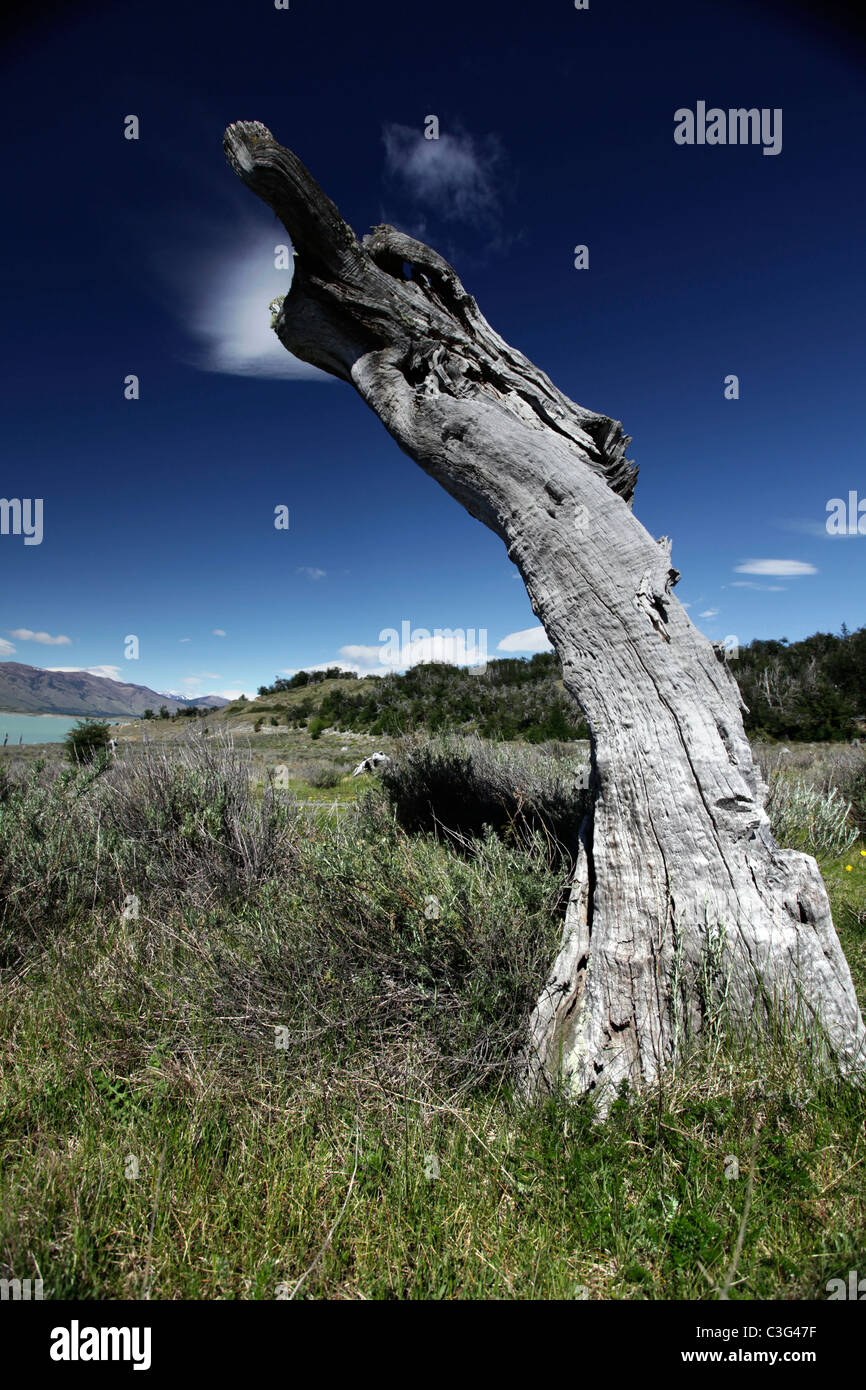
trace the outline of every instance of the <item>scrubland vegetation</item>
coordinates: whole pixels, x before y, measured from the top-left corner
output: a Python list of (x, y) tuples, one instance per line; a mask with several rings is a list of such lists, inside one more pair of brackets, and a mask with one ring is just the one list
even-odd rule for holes
[[(585, 794), (586, 746), (571, 742), (517, 747), (449, 734), (396, 741), (383, 777), (342, 780), (350, 762), (338, 738), (313, 741), (289, 792), (276, 786), (265, 732), (242, 748), (217, 732), (168, 744), (122, 744), (120, 759), (76, 767), (50, 762), (0, 762), (0, 944), (4, 1054), (0, 1097), (0, 1275), (43, 1277), (46, 1297), (143, 1298), (425, 1297), (610, 1298), (825, 1297), (825, 1281), (857, 1267), (866, 1247), (864, 1097), (855, 1088), (808, 1074), (790, 1038), (728, 1039), (723, 1023), (657, 1091), (620, 1099), (602, 1123), (588, 1101), (556, 1094), (527, 1106), (515, 1088), (527, 1021), (557, 945), (568, 888), (573, 834)], [(769, 810), (782, 841), (819, 855), (861, 1001), (866, 993), (866, 860), (863, 753), (837, 744), (784, 750), (772, 743), (757, 750), (771, 787)]]
[[(259, 688), (259, 707), (264, 713), (264, 698), (289, 695), (290, 701), (272, 706), (271, 714), (285, 709), (287, 722), (299, 727), (313, 720), (327, 726), (393, 735), (420, 731), (475, 731), (487, 739), (535, 742), (587, 737), (587, 730), (562, 686), (560, 663), (554, 653), (540, 653), (528, 660), (509, 658), (491, 660), (482, 671), (438, 664), (419, 665), (403, 673), (358, 679), (335, 668), (310, 673), (302, 671)], [(840, 634), (818, 633), (802, 641), (757, 640), (739, 649), (730, 664), (747, 704), (746, 729), (754, 738), (766, 740), (847, 741), (862, 732), (866, 710), (863, 703), (866, 689), (866, 628), (851, 632), (844, 628)]]

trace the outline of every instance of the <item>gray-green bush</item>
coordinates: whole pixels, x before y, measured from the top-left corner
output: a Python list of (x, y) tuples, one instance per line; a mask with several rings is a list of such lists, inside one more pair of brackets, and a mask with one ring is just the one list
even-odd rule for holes
[(73, 770), (37, 762), (10, 786), (0, 806), (0, 950), (6, 955), (44, 941), (44, 936), (84, 912), (121, 903), (132, 893), (155, 911), (171, 910), (182, 901), (191, 908), (244, 901), (271, 875), (289, 872), (294, 804), (266, 787), (261, 796), (253, 796), (247, 759), (223, 739), (182, 745), (169, 756), (146, 746), (121, 761)]
[(798, 849), (819, 857), (841, 855), (856, 842), (859, 832), (852, 815), (851, 804), (836, 786), (826, 788), (817, 787), (801, 776), (778, 769), (771, 774), (766, 808), (775, 836), (784, 847)]
[(304, 776), (307, 783), (312, 786), (325, 789), (336, 787), (341, 781), (345, 771), (344, 767), (338, 767), (330, 763), (320, 762), (311, 765), (305, 772)]
[(537, 831), (550, 837), (566, 859), (575, 853), (579, 826), (590, 801), (585, 785), (589, 753), (580, 745), (565, 756), (543, 748), (488, 743), (475, 736), (441, 735), (428, 738), (409, 738), (398, 743), (393, 759), (381, 771), (382, 782), (402, 826), (410, 831), (431, 830), (457, 840), (481, 835), (486, 827), (515, 836)]
[[(297, 1042), (297, 1065), (306, 1065), (324, 1049), (372, 1050), (389, 1067), (409, 1037), (433, 1069), (471, 1085), (511, 1067), (557, 938), (568, 883), (547, 836), (527, 829), (518, 844), (488, 834), (458, 853), (429, 835), (408, 835), (375, 788), (340, 821), (298, 816), (293, 799), (268, 785), (258, 789), (244, 754), (218, 741), (191, 743), (167, 756), (148, 748), (98, 774), (68, 771), (55, 777), (38, 768), (12, 789), (0, 808), (3, 962), (8, 966), (62, 938), (72, 922), (95, 917), (110, 949), (104, 967), (113, 1005), (130, 989), (129, 1009), (148, 1008), (140, 962), (163, 962), (177, 1007), (224, 1021), (259, 1045), (272, 1041), (273, 1027), (285, 1024)], [(137, 901), (137, 916), (120, 931), (122, 908), (131, 894)], [(135, 964), (118, 944), (127, 934), (135, 944)]]
[(859, 761), (846, 772), (842, 784), (843, 794), (851, 801), (851, 816), (862, 835), (866, 835), (866, 757), (861, 756)]

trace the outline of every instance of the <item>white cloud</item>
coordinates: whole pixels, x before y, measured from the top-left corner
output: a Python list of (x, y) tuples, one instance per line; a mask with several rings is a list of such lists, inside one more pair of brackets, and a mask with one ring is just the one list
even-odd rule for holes
[(406, 670), (417, 665), (438, 662), (459, 666), (471, 667), (487, 665), (486, 630), (435, 629), (431, 632), (408, 632), (377, 644), (363, 644), (345, 645), (339, 649), (340, 662), (332, 662), (304, 669), (324, 669), (329, 665), (344, 665), (346, 669), (353, 669), (360, 675), (377, 675)]
[(287, 352), (271, 328), (270, 302), (290, 291), (292, 270), (275, 268), (275, 244), (289, 245), (286, 230), (266, 214), (239, 214), (233, 209), (225, 222), (212, 228), (210, 245), (190, 247), (167, 242), (154, 252), (154, 272), (166, 286), (169, 306), (192, 343), (184, 358), (187, 364), (205, 372), (253, 377), (331, 380), (330, 376)]
[(297, 569), (297, 574), (304, 574), (312, 580), (316, 581), (326, 577), (327, 571), (313, 566), (302, 566)]
[(458, 666), (473, 666), (479, 664), (479, 652), (467, 644), (465, 634), (459, 633), (452, 637), (441, 636), (434, 633), (428, 638), (415, 639), (401, 649), (399, 657), (395, 655), (393, 664), (398, 669), (405, 669), (420, 664), (435, 662), (441, 662)]
[(505, 652), (538, 653), (554, 650), (543, 627), (538, 626), (509, 634), (498, 643), (497, 650)]
[(68, 636), (62, 635), (53, 636), (46, 632), (37, 632), (24, 628), (9, 631), (11, 636), (17, 640), (33, 642), (45, 645), (72, 645), (71, 640)]
[(816, 567), (808, 563), (795, 560), (777, 559), (753, 559), (740, 564), (735, 567), (735, 571), (740, 573), (783, 577), (814, 574), (818, 573)]
[(0, 637), (0, 658), (8, 657), (16, 652), (15, 646), (10, 642)]
[[(377, 646), (342, 646), (338, 653), (349, 663), (345, 670), (357, 671), (382, 666), (382, 651), (381, 644)], [(316, 670), (315, 666), (306, 666), (303, 670)], [(322, 671), (329, 665), (326, 661), (321, 669)]]
[(222, 629), (216, 628), (212, 630), (212, 635), (220, 637), (227, 637), (227, 632)]
[(786, 586), (776, 585), (765, 585), (756, 583), (752, 581), (732, 581), (730, 587), (738, 587), (756, 590), (772, 592), (782, 592), (786, 591)]
[(699, 618), (712, 618), (718, 615), (720, 610), (716, 609), (708, 609), (698, 614)]
[[(171, 219), (159, 218), (142, 232), (141, 219), (125, 213), (124, 232), (136, 258), (143, 260), (151, 278), (151, 286), (180, 330), (174, 336), (178, 358), (196, 370), (253, 377), (303, 377), (327, 382), (333, 379), (287, 353), (270, 328), (269, 302), (290, 289), (291, 270), (275, 268), (274, 246), (288, 242), (288, 234), (269, 209), (245, 194), (217, 160), (201, 160), (196, 142), (213, 138), (196, 97), (178, 92), (179, 104), (174, 111), (186, 138), (162, 149), (161, 159), (189, 192), (186, 201), (179, 200)], [(201, 218), (202, 206), (208, 208), (207, 218)]]
[(188, 643), (192, 640), (188, 637), (184, 637), (186, 638), (179, 639), (179, 643), (183, 644), (184, 643)]
[(378, 644), (350, 644), (340, 647), (338, 658), (318, 663), (283, 669), (282, 674), (292, 676), (299, 670), (313, 672), (335, 667), (361, 676), (386, 674), (404, 671), (416, 665), (438, 662), (471, 668), (487, 666), (486, 629), (442, 629), (410, 631), (407, 623), (401, 638), (395, 633)]
[(63, 673), (72, 673), (81, 672), (123, 683), (136, 683), (128, 681), (128, 673), (123, 673), (120, 667), (112, 665), (105, 665), (101, 666), (75, 667), (47, 667), (42, 669)]
[(498, 141), (492, 136), (478, 143), (471, 135), (442, 132), (438, 139), (427, 139), (421, 129), (390, 122), (383, 130), (386, 158), (386, 172), (419, 204), (429, 206), (442, 219), (476, 224), (496, 221), (498, 214), (497, 169), (502, 157)]

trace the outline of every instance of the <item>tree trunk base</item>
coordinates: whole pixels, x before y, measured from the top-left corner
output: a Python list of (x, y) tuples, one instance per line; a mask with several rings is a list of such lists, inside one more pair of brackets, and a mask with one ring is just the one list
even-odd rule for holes
[[(631, 1092), (656, 1083), (663, 1072), (703, 1044), (729, 1039), (787, 1037), (810, 1068), (862, 1082), (866, 1079), (866, 1036), (848, 966), (838, 940), (819, 866), (811, 856), (778, 848), (767, 827), (738, 855), (725, 854), (724, 865), (731, 882), (726, 904), (708, 890), (702, 901), (678, 890), (676, 874), (667, 877), (667, 903), (656, 919), (666, 924), (644, 952), (619, 912), (604, 914), (604, 895), (598, 891), (600, 864), (591, 814), (581, 826), (579, 851), (559, 951), (532, 1016), (524, 1072), (524, 1092), (532, 1097), (562, 1085), (573, 1095), (593, 1093), (599, 1113), (604, 1116), (626, 1082)], [(641, 875), (645, 889), (648, 883), (646, 864)]]

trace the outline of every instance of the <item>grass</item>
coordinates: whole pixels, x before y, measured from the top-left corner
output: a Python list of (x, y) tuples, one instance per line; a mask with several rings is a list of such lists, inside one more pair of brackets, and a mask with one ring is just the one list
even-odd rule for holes
[[(525, 1022), (557, 942), (567, 880), (558, 842), (527, 820), (517, 833), (449, 838), (402, 827), (372, 778), (304, 791), (303, 799), (352, 797), (341, 817), (299, 815), (290, 794), (274, 792), (245, 754), (215, 744), (205, 752), (139, 748), (127, 763), (86, 774), (39, 770), (23, 790), (0, 781), (3, 1070), (0, 1079), (0, 1277), (43, 1277), (46, 1298), (719, 1298), (823, 1298), (827, 1280), (863, 1265), (866, 1248), (866, 1136), (862, 1093), (809, 1076), (785, 1041), (718, 1040), (656, 1091), (617, 1105), (601, 1124), (586, 1103), (556, 1095), (533, 1107), (518, 1103), (512, 1082)], [(866, 991), (866, 842), (821, 861), (861, 1002)], [(507, 788), (501, 749), (493, 765), (476, 749), (474, 795)], [(522, 791), (557, 787), (540, 761), (516, 762)], [(303, 765), (326, 762), (321, 739)], [(441, 745), (423, 767), (444, 770)], [(416, 754), (408, 786), (418, 789)]]
[(300, 1084), (280, 1054), (254, 1056), (218, 1040), (191, 1053), (165, 1045), (137, 1057), (73, 1035), (66, 1050), (57, 1045), (66, 1032), (50, 1015), (19, 1050), (10, 1085), (30, 1112), (28, 1141), (13, 1148), (14, 1192), (4, 1181), (4, 1265), (44, 1275), (50, 1297), (275, 1298), (293, 1293), (322, 1297), (713, 1298), (727, 1282), (743, 1213), (748, 1169), (754, 1151), (755, 1191), (731, 1295), (765, 1298), (821, 1297), (826, 1280), (863, 1263), (863, 1115), (850, 1093), (823, 1093), (806, 1106), (793, 1088), (772, 1090), (773, 1074), (739, 1069), (736, 1079), (709, 1071), (664, 1103), (618, 1110), (600, 1130), (586, 1107), (554, 1100), (534, 1109), (518, 1108), (499, 1095), (458, 1100), (431, 1090), (409, 1064), (404, 1077), (388, 1082), (327, 1067)]

